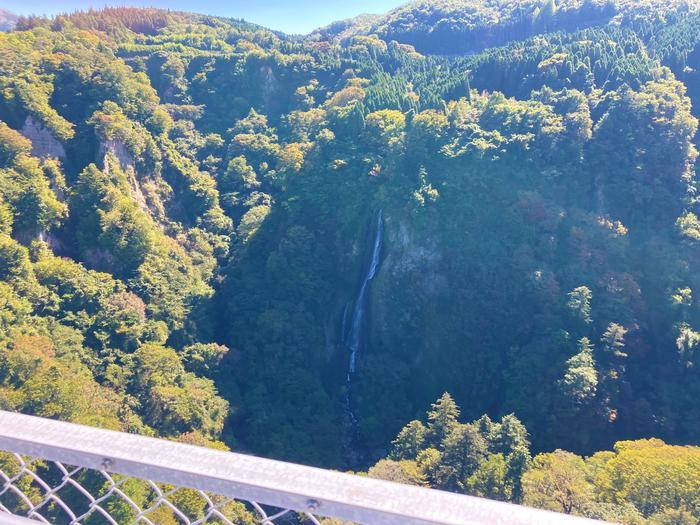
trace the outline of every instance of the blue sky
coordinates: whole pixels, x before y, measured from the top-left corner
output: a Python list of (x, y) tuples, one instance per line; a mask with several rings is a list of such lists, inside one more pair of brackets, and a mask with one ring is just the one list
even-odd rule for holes
[(0, 0), (0, 7), (4, 8), (19, 14), (45, 14), (49, 15), (81, 9), (111, 5), (147, 6), (197, 12), (230, 17), (243, 18), (270, 28), (292, 33), (305, 33), (336, 20), (347, 18), (364, 13), (382, 13), (405, 2), (404, 0), (199, 0), (20, 0)]

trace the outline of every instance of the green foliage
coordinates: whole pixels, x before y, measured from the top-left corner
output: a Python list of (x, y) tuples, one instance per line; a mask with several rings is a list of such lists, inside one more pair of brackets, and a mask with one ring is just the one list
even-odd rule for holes
[(581, 514), (593, 499), (593, 489), (587, 479), (584, 460), (578, 456), (569, 452), (558, 450), (552, 453), (540, 454), (533, 459), (532, 469), (524, 475), (523, 481), (524, 491), (524, 504), (568, 514)]
[(508, 465), (502, 454), (493, 454), (486, 459), (470, 477), (468, 480), (469, 491), (475, 495), (492, 499), (504, 501), (509, 501), (512, 497), (512, 489), (507, 482)]
[(692, 212), (685, 212), (682, 216), (677, 219), (676, 224), (679, 231), (682, 236), (694, 242), (700, 241), (700, 221), (696, 215)]
[(615, 452), (599, 452), (587, 459), (560, 450), (536, 456), (529, 471), (523, 477), (525, 492), (524, 502), (538, 507), (597, 518), (614, 519), (623, 523), (684, 523), (697, 518), (699, 497), (697, 490), (698, 483), (694, 479), (698, 457), (698, 448), (667, 445), (660, 439), (616, 442)]
[(587, 286), (580, 286), (569, 292), (567, 306), (572, 312), (575, 315), (586, 324), (592, 323), (590, 302), (592, 297), (592, 292)]
[(381, 110), (369, 114), (365, 118), (365, 128), (368, 138), (369, 143), (380, 150), (387, 150), (391, 151), (401, 147), (403, 138), (403, 134), (405, 127), (405, 117), (402, 112), (394, 110)]
[(579, 342), (580, 352), (567, 360), (566, 364), (567, 368), (561, 384), (565, 397), (577, 403), (585, 403), (593, 399), (596, 393), (596, 387), (598, 383), (597, 373), (593, 356), (593, 347), (588, 338), (584, 337)]
[(415, 458), (424, 447), (425, 442), (428, 431), (421, 421), (415, 420), (407, 424), (400, 432), (392, 443), (392, 450), (390, 454), (390, 458), (396, 460), (400, 460), (408, 458)]
[[(287, 37), (241, 21), (151, 9), (109, 9), (19, 21), (18, 31), (0, 34), (0, 406), (204, 445), (221, 439), (252, 452), (339, 468), (365, 468), (393, 440), (388, 458), (373, 466), (369, 475), (631, 523), (697, 518), (695, 495), (679, 490), (683, 504), (663, 499), (659, 471), (680, 486), (693, 456), (664, 445), (628, 460), (627, 449), (585, 459), (558, 451), (531, 461), (530, 452), (567, 448), (580, 455), (611, 447), (617, 440), (658, 434), (683, 443), (700, 440), (697, 361), (698, 213), (695, 174), (698, 89), (698, 12), (677, 2), (494, 1), (418, 1), (382, 16), (342, 22), (306, 37)], [(368, 286), (356, 375), (347, 386), (347, 330), (380, 208), (383, 243), (377, 273)], [(178, 496), (195, 517), (201, 504), (187, 492)], [(415, 416), (447, 389), (422, 421)], [(357, 423), (348, 429), (346, 403), (351, 404)], [(230, 508), (233, 516), (250, 523), (244, 508)], [(140, 486), (129, 486), (135, 497), (149, 499)], [(163, 509), (158, 522), (171, 523), (176, 518)]]
[(369, 470), (369, 475), (412, 484), (429, 483), (432, 487), (508, 501), (520, 501), (522, 476), (529, 463), (529, 443), (526, 429), (513, 414), (505, 416), (498, 422), (494, 422), (487, 415), (472, 423), (459, 423), (459, 408), (448, 393), (444, 393), (432, 406), (426, 414), (428, 426), (417, 420), (412, 421), (402, 429), (392, 443), (393, 447), (387, 460), (382, 460)]
[(210, 380), (199, 378), (185, 371), (180, 359), (175, 351), (166, 347), (155, 345), (144, 345), (137, 350), (134, 355), (136, 374), (134, 378), (134, 390), (145, 408), (145, 420), (170, 435), (191, 431), (196, 429), (209, 438), (215, 437), (221, 433), (228, 406), (224, 400), (218, 397), (213, 384)]
[(4, 166), (14, 162), (19, 155), (28, 155), (31, 151), (32, 144), (30, 140), (26, 138), (20, 133), (12, 129), (4, 122), (0, 121), (0, 164)]
[(460, 424), (453, 427), (440, 443), (442, 449), (441, 458), (441, 467), (432, 480), (435, 485), (446, 490), (464, 490), (468, 485), (468, 479), (479, 469), (487, 454), (487, 442), (479, 433), (475, 426), (468, 424)]
[(249, 209), (242, 217), (237, 230), (238, 235), (241, 241), (245, 243), (251, 239), (255, 234), (264, 222), (266, 217), (270, 212), (270, 207), (266, 205), (258, 205)]
[(415, 0), (397, 8), (382, 16), (357, 18), (320, 29), (316, 33), (321, 38), (358, 41), (361, 35), (376, 35), (388, 42), (392, 40), (413, 46), (422, 53), (457, 54), (474, 52), (512, 40), (523, 39), (531, 35), (559, 29), (572, 29), (594, 25), (617, 24), (625, 26), (639, 27), (640, 31), (646, 31), (658, 19), (672, 19), (687, 5), (682, 2), (650, 2), (646, 11), (640, 11), (634, 1), (617, 0), (604, 3), (544, 0), (525, 0), (517, 2), (499, 1), (485, 3), (474, 0)]
[[(616, 208), (616, 215), (626, 224), (636, 224), (640, 221), (674, 221), (683, 211), (686, 196), (693, 178), (692, 167), (697, 155), (693, 140), (698, 124), (690, 109), (690, 101), (685, 95), (686, 87), (672, 77), (646, 83), (638, 93), (624, 86), (612, 100), (607, 111), (596, 125), (591, 146), (595, 159), (593, 168), (606, 171), (601, 180), (604, 185), (603, 196), (607, 205)], [(619, 139), (621, 125), (630, 132), (622, 138), (621, 144), (618, 140), (611, 141), (613, 134)], [(638, 206), (646, 210), (640, 214)]]
[(385, 459), (380, 461), (369, 469), (367, 473), (369, 477), (411, 485), (420, 486), (424, 486), (427, 484), (424, 475), (415, 461), (405, 460), (396, 461)]
[(214, 343), (205, 344), (203, 343), (195, 343), (184, 348), (182, 352), (184, 365), (189, 371), (199, 375), (210, 376), (216, 373), (221, 362), (228, 351), (228, 347)]
[(435, 446), (443, 442), (444, 439), (452, 433), (457, 424), (460, 413), (459, 408), (449, 393), (445, 392), (431, 407), (431, 409), (428, 413), (428, 430), (429, 442)]
[(627, 354), (623, 350), (625, 345), (624, 338), (627, 331), (624, 327), (616, 323), (610, 323), (603, 335), (602, 340), (604, 350), (612, 357), (617, 358), (626, 358)]
[(0, 194), (5, 202), (10, 205), (14, 215), (13, 226), (19, 232), (35, 234), (58, 226), (67, 215), (68, 210), (64, 202), (60, 201), (52, 185), (55, 166), (48, 161), (42, 162), (35, 158), (22, 153), (13, 158), (9, 168), (5, 169), (0, 168)]
[(700, 452), (697, 447), (683, 447), (668, 445), (657, 439), (619, 442), (615, 446), (615, 454), (607, 458), (602, 467), (597, 473), (595, 480), (601, 499), (615, 502), (623, 500), (631, 502), (644, 516), (649, 516), (665, 509), (683, 509), (696, 516), (700, 511), (700, 497), (699, 484), (697, 480)]
[(649, 518), (648, 523), (651, 525), (691, 525), (696, 522), (696, 518), (691, 513), (681, 509), (665, 509), (656, 513)]
[(122, 154), (119, 160), (122, 165), (134, 163), (138, 170), (147, 173), (156, 173), (160, 170), (161, 154), (153, 138), (142, 124), (130, 120), (117, 103), (110, 101), (104, 101), (101, 110), (95, 112), (86, 123), (93, 126), (96, 135), (105, 149), (112, 150), (119, 156), (121, 147), (126, 150), (127, 155)]

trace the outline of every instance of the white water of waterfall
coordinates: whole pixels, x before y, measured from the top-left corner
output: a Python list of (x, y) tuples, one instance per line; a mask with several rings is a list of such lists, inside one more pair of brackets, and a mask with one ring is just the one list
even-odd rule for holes
[(382, 235), (383, 217), (381, 209), (377, 214), (372, 247), (365, 274), (353, 302), (344, 309), (341, 330), (341, 340), (343, 347), (349, 349), (350, 353), (347, 371), (346, 386), (343, 397), (345, 434), (343, 446), (345, 451), (348, 464), (354, 467), (361, 464), (362, 448), (359, 438), (358, 425), (358, 420), (355, 414), (352, 399), (353, 395), (352, 388), (353, 384), (352, 379), (357, 367), (358, 357), (362, 354), (366, 327), (367, 294), (370, 283), (376, 275), (379, 268), (382, 248)]
[(348, 340), (348, 346), (350, 350), (350, 355), (348, 368), (347, 381), (349, 384), (352, 374), (355, 374), (358, 353), (362, 343), (362, 332), (366, 308), (366, 294), (369, 282), (375, 277), (379, 265), (382, 246), (382, 210), (378, 211), (376, 225), (376, 230), (371, 257), (365, 276), (355, 301)]

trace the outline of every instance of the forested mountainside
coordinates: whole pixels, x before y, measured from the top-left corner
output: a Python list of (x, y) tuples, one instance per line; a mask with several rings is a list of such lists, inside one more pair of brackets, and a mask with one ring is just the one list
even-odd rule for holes
[(325, 40), (330, 39), (346, 42), (356, 36), (377, 34), (382, 39), (412, 45), (420, 52), (444, 54), (476, 53), (490, 47), (548, 32), (563, 30), (572, 31), (593, 26), (630, 27), (642, 35), (647, 35), (656, 31), (660, 25), (671, 23), (698, 11), (698, 3), (690, 0), (417, 0), (395, 9), (384, 15), (364, 15), (348, 20), (337, 22), (314, 32), (311, 36)]
[(0, 8), (0, 31), (6, 31), (12, 29), (16, 23), (18, 17), (13, 13), (9, 11)]
[[(689, 523), (700, 518), (697, 447), (700, 442), (700, 308), (698, 303), (700, 239), (695, 170), (700, 82), (700, 4), (657, 2), (435, 2), (408, 5), (341, 39), (337, 29), (294, 38), (239, 20), (148, 9), (107, 9), (54, 17), (20, 19), (15, 30), (0, 36), (0, 408), (337, 468), (367, 470), (374, 475), (505, 499), (633, 523)], [(461, 22), (442, 26), (451, 50), (431, 48), (435, 12), (459, 14)], [(663, 483), (690, 480), (672, 502)], [(425, 36), (423, 41), (404, 39), (390, 26)], [(581, 498), (573, 502), (552, 496), (557, 490)], [(446, 391), (425, 421), (416, 420)], [(574, 486), (550, 486), (563, 478)]]

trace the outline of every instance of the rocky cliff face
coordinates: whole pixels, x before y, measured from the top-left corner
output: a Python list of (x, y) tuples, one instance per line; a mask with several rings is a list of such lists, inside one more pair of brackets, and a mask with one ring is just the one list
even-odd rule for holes
[[(48, 157), (58, 159), (63, 159), (66, 155), (63, 145), (52, 135), (50, 131), (43, 127), (40, 123), (36, 122), (32, 116), (27, 116), (20, 132), (32, 142), (32, 154), (38, 157)], [(0, 16), (3, 14), (0, 11)]]
[(449, 291), (449, 282), (447, 276), (441, 269), (443, 255), (435, 239), (427, 237), (416, 231), (408, 220), (388, 215), (386, 222), (387, 238), (384, 261), (372, 294), (371, 311), (371, 331), (374, 341), (382, 341), (390, 352), (400, 351), (408, 361), (415, 363), (421, 359), (421, 353), (425, 346), (425, 342), (415, 345), (416, 352), (409, 351), (405, 346), (406, 340), (404, 334), (406, 330), (413, 333), (413, 344), (427, 336), (422, 330), (426, 313), (424, 307)]
[(165, 201), (172, 190), (162, 180), (149, 173), (139, 173), (136, 168), (136, 162), (124, 143), (119, 140), (113, 139), (100, 142), (98, 153), (98, 158), (102, 159), (102, 163), (106, 171), (110, 169), (109, 158), (119, 163), (119, 168), (125, 173), (129, 187), (129, 193), (132, 199), (147, 213), (157, 221), (162, 222), (166, 219)]
[(422, 237), (419, 233), (415, 231), (409, 221), (402, 219), (393, 219), (389, 217), (386, 222), (393, 227), (389, 232), (393, 247), (393, 250), (387, 253), (386, 266), (390, 278), (396, 280), (407, 278), (417, 278), (418, 280), (415, 284), (428, 295), (447, 288), (447, 283), (444, 276), (439, 273), (438, 267), (443, 257), (435, 239)]
[[(472, 403), (464, 409), (471, 415), (491, 410), (500, 399), (499, 389), (504, 368), (503, 359), (513, 339), (511, 327), (516, 325), (508, 312), (488, 306), (495, 296), (509, 304), (518, 304), (518, 286), (502, 276), (514, 273), (511, 259), (496, 253), (506, 249), (509, 240), (489, 247), (484, 241), (482, 230), (465, 214), (461, 217), (454, 215), (450, 223), (445, 222), (441, 213), (428, 214), (420, 218), (395, 208), (387, 208), (385, 224), (386, 237), (382, 265), (370, 292), (368, 314), (368, 346), (361, 376), (365, 383), (357, 385), (360, 428), (370, 440), (395, 424), (386, 416), (411, 419), (418, 407), (430, 404), (430, 399), (447, 390)], [(501, 330), (484, 330), (485, 326), (503, 326)]]
[[(453, 331), (446, 329), (440, 318), (452, 292), (449, 276), (445, 269), (445, 254), (438, 237), (416, 227), (409, 218), (397, 210), (387, 210), (384, 224), (385, 240), (381, 265), (370, 290), (367, 314), (367, 346), (355, 391), (357, 400), (360, 432), (370, 453), (381, 455), (375, 448), (400, 425), (399, 419), (413, 417), (412, 409), (425, 401), (416, 397), (417, 392), (434, 390), (428, 385), (442, 383), (445, 371), (450, 372), (439, 363), (443, 358), (442, 348), (453, 346)], [(397, 417), (398, 411), (385, 410), (387, 406), (405, 408), (405, 412)], [(380, 419), (390, 413), (397, 421)]]
[(111, 140), (106, 140), (101, 142), (99, 147), (98, 158), (103, 159), (109, 154), (113, 155), (119, 162), (121, 170), (125, 171), (133, 170), (135, 165), (134, 159), (122, 141), (113, 139)]

